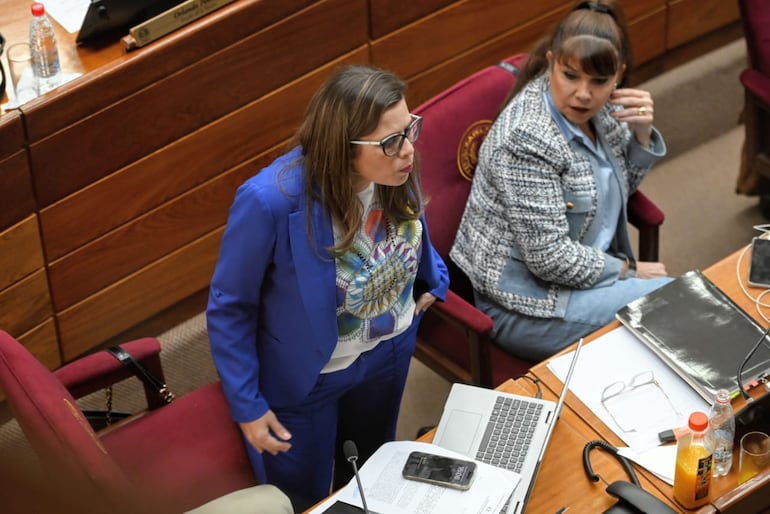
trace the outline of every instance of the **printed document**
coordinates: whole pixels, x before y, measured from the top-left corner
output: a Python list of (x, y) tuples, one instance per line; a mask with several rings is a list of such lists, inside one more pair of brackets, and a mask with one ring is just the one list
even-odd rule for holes
[[(402, 475), (402, 470), (411, 451), (418, 451), (467, 460), (468, 457), (432, 444), (412, 441), (396, 441), (384, 444), (366, 462), (359, 472), (368, 509), (372, 514), (445, 514), (449, 512), (456, 514), (498, 514), (519, 482), (519, 475), (478, 461), (476, 475), (469, 490), (464, 491), (405, 479)], [(353, 478), (349, 484), (312, 510), (310, 514), (321, 514), (338, 500), (343, 502), (362, 507), (356, 480)]]

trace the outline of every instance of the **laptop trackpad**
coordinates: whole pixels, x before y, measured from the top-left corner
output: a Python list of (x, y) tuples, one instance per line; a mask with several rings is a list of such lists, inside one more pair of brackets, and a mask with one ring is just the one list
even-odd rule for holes
[(479, 428), (482, 417), (480, 413), (464, 411), (455, 409), (451, 413), (445, 425), (445, 429), (440, 442), (440, 446), (465, 455), (475, 455), (477, 448), (473, 446), (474, 440), (478, 440)]

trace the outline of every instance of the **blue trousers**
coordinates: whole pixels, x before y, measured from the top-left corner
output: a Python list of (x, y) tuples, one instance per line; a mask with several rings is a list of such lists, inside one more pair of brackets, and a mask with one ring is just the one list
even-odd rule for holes
[(384, 443), (395, 439), (397, 420), (411, 357), (415, 348), (418, 317), (410, 328), (395, 338), (381, 342), (373, 349), (360, 355), (356, 361), (344, 370), (319, 375), (317, 382), (308, 396), (301, 404), (273, 409), (278, 419), (292, 434), (290, 451), (273, 456), (266, 452), (260, 455), (251, 445), (247, 446), (256, 475), (260, 480), (264, 473), (260, 468), (263, 462), (267, 482), (277, 486), (291, 497), (296, 511), (301, 511), (329, 495), (332, 486), (336, 489), (347, 483), (353, 477), (351, 465), (344, 457), (342, 449), (344, 441), (351, 440), (356, 444), (359, 454), (358, 467)]
[(630, 278), (623, 280), (619, 280), (610, 286), (583, 290), (572, 290), (564, 318), (538, 318), (510, 311), (481, 294), (475, 293), (475, 305), (493, 319), (492, 339), (509, 353), (517, 357), (533, 362), (542, 361), (575, 342), (580, 338), (602, 327), (615, 319), (615, 313), (622, 307), (634, 300), (670, 282), (671, 276), (651, 279)]

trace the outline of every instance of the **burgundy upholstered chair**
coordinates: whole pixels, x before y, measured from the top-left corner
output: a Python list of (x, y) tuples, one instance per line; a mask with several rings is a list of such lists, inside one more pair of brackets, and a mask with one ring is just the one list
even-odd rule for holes
[(745, 89), (744, 121), (745, 131), (744, 153), (741, 164), (742, 168), (738, 186), (738, 192), (760, 196), (760, 203), (764, 216), (770, 219), (770, 3), (766, 0), (738, 0), (745, 40), (747, 46), (748, 66), (740, 75), (740, 80)]
[[(38, 512), (47, 510), (33, 508), (44, 498), (58, 502), (56, 512), (147, 512), (170, 513), (183, 512), (229, 492), (256, 484), (239, 429), (231, 419), (228, 406), (218, 383), (208, 384), (161, 407), (157, 402), (151, 402), (156, 407), (97, 433), (91, 429), (74, 399), (131, 376), (119, 362), (104, 351), (88, 355), (52, 372), (35, 359), (26, 348), (5, 332), (0, 331), (0, 388), (40, 463), (41, 475), (32, 478), (11, 473), (10, 477), (3, 477), (3, 501), (6, 505), (8, 495), (17, 494), (15, 500)], [(126, 343), (120, 346), (160, 377), (159, 342), (151, 337)]]
[[(423, 186), (427, 197), (426, 218), (433, 244), (449, 268), (450, 286), (446, 302), (436, 302), (426, 313), (419, 330), (416, 358), (448, 380), (494, 387), (509, 378), (526, 372), (533, 363), (516, 359), (489, 341), (489, 334), (492, 328), (492, 320), (474, 307), (472, 287), (468, 278), (451, 261), (449, 254), (470, 189), (479, 147), (514, 83), (518, 72), (526, 60), (526, 54), (518, 54), (492, 66), (487, 67), (457, 83), (414, 109), (414, 113), (423, 116), (423, 129), (416, 145), (420, 155)], [(639, 260), (657, 260), (659, 226), (663, 221), (663, 213), (638, 191), (629, 201), (629, 216), (631, 223), (639, 229)]]

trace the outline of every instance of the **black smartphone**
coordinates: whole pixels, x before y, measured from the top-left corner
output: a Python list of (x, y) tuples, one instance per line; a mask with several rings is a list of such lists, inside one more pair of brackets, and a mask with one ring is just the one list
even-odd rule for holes
[(451, 458), (422, 452), (414, 451), (409, 456), (402, 472), (404, 478), (415, 480), (462, 490), (469, 489), (475, 475), (476, 467), (475, 462)]
[(770, 239), (756, 237), (752, 239), (751, 257), (749, 269), (748, 284), (757, 287), (770, 287)]

